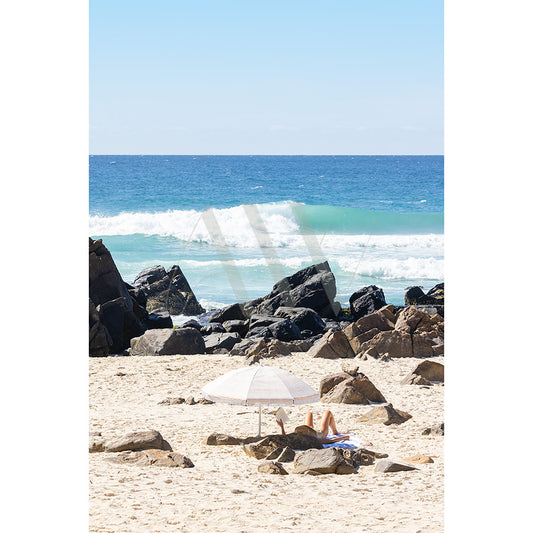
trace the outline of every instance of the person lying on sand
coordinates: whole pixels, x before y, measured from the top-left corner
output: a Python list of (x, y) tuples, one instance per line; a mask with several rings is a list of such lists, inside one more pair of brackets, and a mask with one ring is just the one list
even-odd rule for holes
[[(326, 410), (323, 416), (318, 428), (313, 428), (313, 414), (309, 411), (305, 418), (305, 424), (302, 426), (298, 426), (295, 430), (296, 433), (305, 433), (312, 434), (319, 440), (321, 444), (330, 444), (350, 439), (350, 435), (342, 435), (328, 439), (327, 436), (331, 428), (331, 434), (339, 434), (335, 422), (334, 417), (330, 410)], [(281, 427), (282, 435), (286, 435), (283, 421), (276, 419), (276, 423)]]

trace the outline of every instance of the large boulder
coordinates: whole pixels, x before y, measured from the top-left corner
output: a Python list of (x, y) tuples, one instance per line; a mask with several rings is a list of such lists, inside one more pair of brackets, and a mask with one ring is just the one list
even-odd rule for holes
[(100, 356), (112, 353), (121, 353), (129, 346), (131, 338), (142, 334), (146, 329), (139, 316), (139, 306), (129, 293), (127, 284), (123, 280), (108, 249), (104, 246), (101, 239), (95, 240), (89, 237), (89, 297), (90, 301), (89, 322), (89, 356)]
[(336, 284), (334, 276), (327, 261), (325, 262), (309, 266), (277, 282), (270, 293), (264, 297), (244, 304), (245, 309), (248, 315), (256, 313), (272, 316), (279, 307), (306, 307), (314, 310), (322, 317), (336, 318), (342, 308), (339, 303), (334, 301), (336, 294)]
[(376, 311), (386, 305), (385, 297), (382, 289), (374, 285), (370, 285), (362, 288), (352, 294), (349, 300), (350, 310), (354, 321), (356, 321), (360, 318)]
[(146, 269), (139, 273), (132, 284), (134, 288), (142, 292), (146, 300), (146, 307), (150, 310), (163, 307), (172, 315), (198, 315), (205, 312), (197, 300), (189, 284), (179, 266), (175, 265), (166, 271), (162, 266), (158, 265)]
[(294, 461), (294, 473), (299, 474), (319, 475), (322, 474), (351, 474), (356, 473), (355, 467), (346, 460), (342, 452), (336, 448), (328, 448), (319, 450), (312, 449), (296, 453)]
[(444, 354), (444, 319), (439, 313), (429, 313), (427, 309), (413, 306), (402, 308), (396, 308), (390, 304), (361, 318), (344, 328), (344, 332), (349, 341), (352, 348), (357, 357), (365, 358), (369, 355), (373, 357), (429, 357)]
[(205, 353), (205, 344), (202, 336), (199, 331), (193, 328), (182, 328), (176, 329), (161, 329), (149, 330), (141, 336), (131, 340), (131, 347), (130, 354), (133, 356), (152, 356), (181, 354), (181, 355)]
[(328, 330), (312, 347), (308, 352), (311, 357), (315, 357), (331, 359), (338, 358), (353, 358), (355, 354), (346, 336), (343, 331)]

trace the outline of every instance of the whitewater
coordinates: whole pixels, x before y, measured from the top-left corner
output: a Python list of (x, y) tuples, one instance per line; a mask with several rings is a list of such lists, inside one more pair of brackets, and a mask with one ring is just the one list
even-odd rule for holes
[[(245, 297), (251, 299), (267, 294), (278, 279), (314, 262), (328, 260), (337, 281), (338, 299), (345, 306), (354, 290), (372, 284), (382, 287), (388, 302), (402, 304), (406, 287), (419, 284), (427, 290), (444, 279), (444, 222), (441, 159), (407, 156), (390, 159), (319, 156), (310, 159), (302, 156), (264, 158), (244, 156), (212, 157), (152, 156), (148, 163), (142, 156), (93, 156), (90, 160), (90, 199), (89, 236), (101, 239), (111, 252), (124, 279), (130, 283), (142, 269), (157, 264), (169, 267), (179, 263), (203, 307), (218, 307)], [(246, 293), (235, 293), (231, 280), (232, 272), (242, 280)], [(330, 165), (334, 170), (325, 182)]]

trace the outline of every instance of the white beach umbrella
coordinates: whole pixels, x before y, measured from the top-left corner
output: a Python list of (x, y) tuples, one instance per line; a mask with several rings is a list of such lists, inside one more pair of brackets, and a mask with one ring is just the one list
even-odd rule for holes
[(259, 436), (261, 436), (261, 410), (263, 405), (297, 405), (318, 402), (320, 398), (319, 394), (310, 386), (292, 374), (284, 370), (259, 364), (231, 371), (217, 378), (202, 388), (202, 395), (210, 401), (241, 405), (259, 405)]

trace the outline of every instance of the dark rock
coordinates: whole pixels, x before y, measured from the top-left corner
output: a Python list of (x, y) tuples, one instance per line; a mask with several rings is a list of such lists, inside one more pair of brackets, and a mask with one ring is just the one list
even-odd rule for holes
[(370, 285), (359, 290), (353, 293), (349, 300), (350, 306), (350, 311), (355, 322), (362, 317), (372, 313), (387, 305), (384, 296), (383, 290), (374, 285)]
[(248, 331), (249, 327), (249, 320), (228, 320), (223, 323), (223, 329), (229, 333), (239, 333), (240, 337), (244, 337)]
[(148, 431), (141, 431), (129, 433), (121, 437), (113, 439), (107, 440), (104, 446), (106, 452), (119, 452), (129, 450), (134, 451), (152, 449), (157, 449), (169, 451), (173, 451), (170, 445), (157, 430), (150, 430)]
[(231, 350), (234, 346), (236, 344), (242, 340), (238, 333), (214, 333), (204, 337), (203, 339), (205, 343), (205, 353), (212, 354), (216, 350), (224, 349)]
[(148, 314), (145, 324), (147, 329), (163, 329), (172, 328), (173, 324), (172, 319), (168, 312), (164, 309), (160, 308)]
[(334, 301), (336, 290), (335, 278), (331, 271), (328, 263), (324, 262), (307, 267), (279, 281), (275, 284), (271, 293), (260, 299), (245, 304), (248, 316), (256, 313), (268, 315), (273, 315), (279, 307), (304, 307), (311, 308), (323, 317), (335, 317), (340, 311), (340, 304)]
[(226, 333), (226, 331), (223, 326), (219, 323), (212, 323), (214, 324), (203, 325), (200, 329), (201, 334), (205, 336), (205, 335), (209, 335), (215, 333)]
[(204, 312), (204, 310), (197, 300), (191, 288), (179, 266), (174, 265), (167, 272), (162, 266), (149, 267), (138, 274), (133, 283), (133, 287), (143, 292), (146, 299), (146, 305), (148, 309), (164, 308), (172, 315), (198, 315)]
[(303, 338), (299, 329), (290, 319), (285, 319), (275, 323), (268, 327), (271, 332), (273, 337), (281, 341), (285, 341), (302, 340)]
[(100, 320), (99, 314), (93, 302), (89, 299), (89, 355), (95, 357), (107, 356), (110, 352), (110, 347), (113, 343), (113, 340), (107, 329)]
[(241, 304), (235, 303), (224, 308), (212, 314), (207, 320), (207, 322), (216, 322), (223, 323), (229, 320), (246, 320), (246, 317), (243, 312)]
[(307, 331), (311, 333), (304, 336), (305, 337), (323, 333), (325, 329), (326, 325), (324, 321), (317, 312), (310, 308), (294, 307), (286, 307), (282, 306), (277, 309), (275, 313), (275, 317), (290, 318), (295, 325), (299, 328), (303, 335), (303, 331)]
[(299, 452), (295, 455), (294, 464), (294, 473), (299, 474), (306, 474), (315, 475), (335, 473), (336, 474), (351, 474), (356, 473), (355, 467), (346, 460), (342, 452), (337, 448), (328, 448), (319, 450), (313, 449)]
[(183, 355), (192, 354), (200, 354), (205, 353), (205, 344), (200, 332), (193, 328), (175, 328), (171, 329), (157, 329), (149, 330), (141, 336), (131, 340), (131, 356), (140, 356), (171, 355), (179, 354)]
[(427, 292), (427, 296), (431, 297), (435, 299), (437, 304), (440, 305), (444, 306), (444, 283), (439, 283)]
[(190, 327), (199, 330), (200, 332), (203, 326), (203, 325), (198, 322), (197, 320), (191, 319), (180, 326), (183, 327)]

